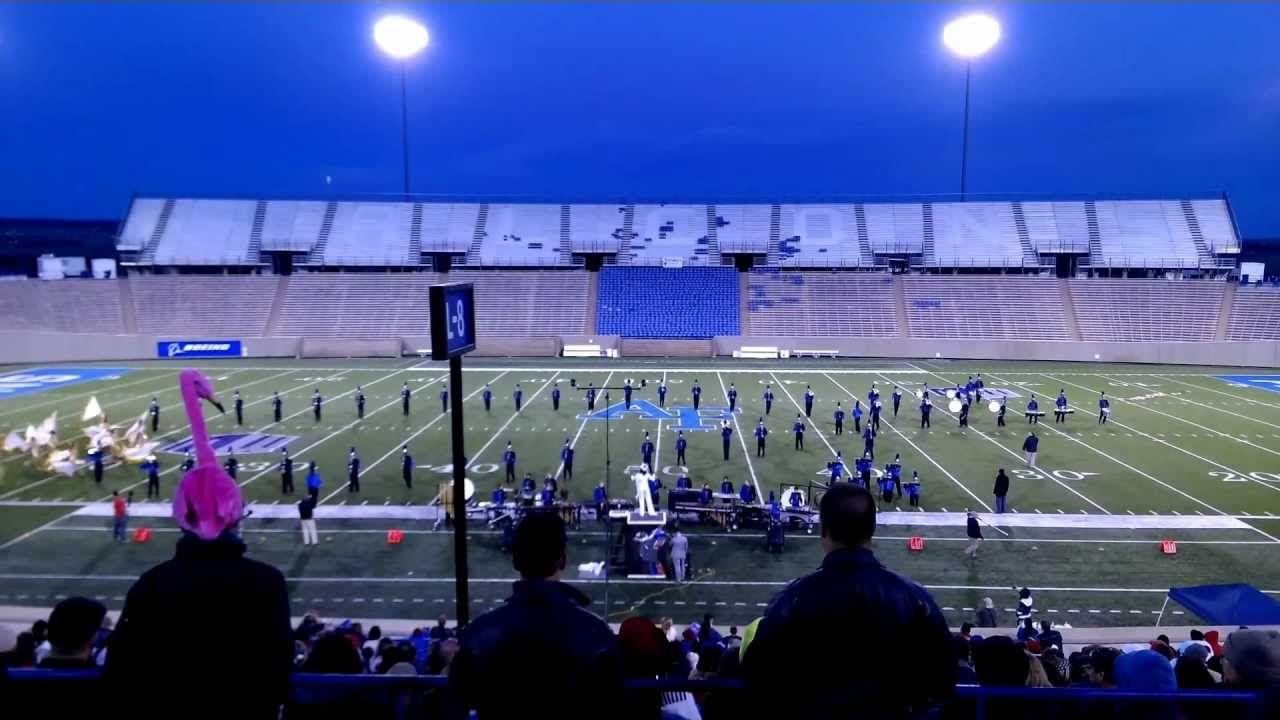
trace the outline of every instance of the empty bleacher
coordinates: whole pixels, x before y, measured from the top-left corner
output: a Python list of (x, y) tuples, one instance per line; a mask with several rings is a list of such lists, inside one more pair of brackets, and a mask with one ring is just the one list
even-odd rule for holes
[(1182, 203), (1190, 206), (1204, 241), (1212, 252), (1220, 254), (1236, 254), (1240, 252), (1240, 241), (1235, 229), (1226, 201), (1222, 199), (1212, 200), (1193, 200)]
[(634, 210), (633, 236), (630, 240), (627, 258), (619, 257), (619, 262), (635, 265), (659, 265), (677, 261), (684, 265), (706, 265), (719, 263), (718, 253), (712, 253), (708, 222), (708, 205), (688, 205), (666, 204), (662, 205), (635, 205)]
[(569, 264), (570, 258), (561, 258), (561, 206), (544, 204), (488, 204), (487, 217), (477, 252), (468, 256), (468, 264), (477, 261), (482, 266), (512, 265), (517, 266), (536, 266)]
[(174, 202), (165, 227), (154, 250), (153, 262), (158, 265), (238, 265), (256, 263), (258, 259), (251, 257), (250, 240), (257, 202), (253, 201), (180, 199)]
[(319, 236), (325, 213), (327, 203), (316, 201), (273, 201), (267, 202), (261, 236), (261, 249), (265, 251), (283, 251), (309, 253), (315, 245)]
[(1227, 334), (1228, 340), (1280, 340), (1280, 288), (1270, 287), (1246, 287), (1242, 286), (1237, 288), (1232, 305)]
[(265, 334), (270, 307), (280, 280), (273, 276), (213, 276), (201, 275), (171, 276), (159, 275), (129, 278), (138, 332), (144, 333), (169, 334), (184, 338), (200, 335), (223, 337), (257, 337)]
[(855, 215), (862, 214), (870, 248), (873, 252), (897, 254), (923, 254), (924, 229), (921, 204), (891, 203), (868, 203), (855, 206)]
[(570, 206), (570, 224), (568, 230), (572, 252), (585, 253), (616, 253), (621, 245), (626, 207), (617, 205), (578, 204)]
[(903, 290), (911, 336), (922, 338), (989, 338), (1019, 340), (1068, 340), (1069, 336), (1058, 280), (1052, 278), (1012, 275), (942, 276), (935, 275), (905, 276)]
[(933, 253), (927, 263), (948, 267), (1022, 267), (1026, 260), (1016, 227), (1011, 204), (1006, 202), (972, 202), (968, 203), (936, 203), (931, 205), (933, 234)]
[(473, 241), (475, 237), (480, 205), (473, 203), (425, 203), (423, 207), (423, 216), (421, 234), (421, 248), (422, 252), (460, 254), (466, 252)]
[(748, 305), (750, 326), (753, 336), (806, 336), (893, 337), (899, 334), (895, 319), (895, 302), (892, 276), (884, 274), (845, 273), (765, 270), (752, 272), (750, 276)]
[(603, 335), (617, 335), (629, 338), (679, 339), (708, 338), (718, 335), (735, 335), (739, 333), (738, 278), (735, 269), (716, 267), (690, 268), (618, 267), (603, 268), (600, 275), (597, 321), (597, 332)]
[(428, 287), (440, 280), (435, 273), (374, 274), (302, 273), (291, 276), (273, 335), (287, 337), (347, 338), (372, 340), (408, 336), (429, 336)]
[(479, 338), (550, 337), (581, 334), (585, 331), (586, 308), (589, 276), (584, 271), (560, 270), (457, 270), (445, 276), (448, 282), (473, 282), (477, 312), (477, 334)]
[(1061, 253), (1081, 254), (1089, 252), (1089, 230), (1084, 204), (1079, 202), (1025, 202), (1014, 204), (1020, 207), (1030, 243), (1039, 253)]
[(412, 207), (410, 203), (363, 202), (338, 204), (321, 258), (312, 257), (312, 262), (322, 262), (327, 265), (348, 266), (398, 266), (419, 264), (420, 260), (411, 256), (409, 242)]
[(1199, 266), (1200, 254), (1189, 233), (1171, 228), (1164, 201), (1108, 201), (1095, 203), (1100, 246), (1100, 257), (1091, 258), (1094, 265), (1135, 268), (1168, 268), (1195, 267)]
[(117, 280), (93, 280), (75, 279), (47, 281), (26, 279), (0, 282), (0, 330), (117, 334), (124, 332), (119, 285)]
[(780, 265), (787, 267), (853, 267), (871, 264), (871, 258), (864, 256), (858, 237), (853, 205), (782, 205), (780, 229), (781, 244)]
[(714, 205), (715, 221), (715, 232), (721, 253), (748, 254), (758, 255), (767, 253), (770, 245), (772, 205)]
[(155, 231), (166, 203), (164, 199), (148, 198), (136, 198), (132, 203), (117, 242), (117, 248), (122, 251), (140, 251), (147, 247)]
[(1110, 279), (1076, 279), (1068, 282), (1083, 340), (1122, 341), (1208, 341), (1214, 339), (1223, 300), (1224, 285), (1220, 282), (1187, 280)]

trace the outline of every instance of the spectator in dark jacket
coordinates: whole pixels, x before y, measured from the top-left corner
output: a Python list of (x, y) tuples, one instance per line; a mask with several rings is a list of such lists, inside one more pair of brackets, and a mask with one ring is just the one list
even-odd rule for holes
[(997, 620), (993, 600), (989, 597), (983, 598), (983, 607), (977, 611), (976, 622), (977, 626), (981, 628), (993, 628), (997, 627)]
[[(955, 685), (956, 665), (951, 635), (939, 608), (925, 589), (881, 566), (869, 548), (876, 524), (875, 502), (867, 489), (841, 483), (826, 491), (820, 506), (821, 538), (826, 555), (820, 570), (793, 582), (772, 600), (740, 662), (753, 710), (760, 717), (833, 718), (907, 717), (925, 712), (934, 702), (950, 695)], [(793, 674), (801, 661), (808, 679), (804, 693), (778, 693), (778, 682)], [(910, 673), (886, 672), (885, 668), (913, 668)], [(874, 652), (858, 652), (856, 648), (874, 648)]]
[[(244, 557), (246, 548), (232, 527), (212, 541), (186, 531), (177, 544), (175, 557), (145, 572), (128, 592), (125, 605), (109, 646), (106, 668), (109, 682), (132, 718), (174, 717), (176, 709), (196, 702), (202, 715), (244, 718), (275, 718), (287, 694), (294, 653), (288, 593), (282, 573), (269, 565)], [(163, 662), (184, 632), (198, 632), (198, 651), (185, 655), (181, 662)]]
[(559, 580), (567, 562), (565, 525), (559, 514), (551, 511), (529, 512), (516, 528), (513, 544), (513, 564), (522, 579), (514, 584), (513, 593), (505, 605), (476, 618), (461, 634), (461, 648), (450, 669), (450, 684), (465, 707), (478, 709), (479, 718), (595, 718), (606, 712), (620, 692), (621, 674), (616, 639), (606, 623), (585, 609), (590, 601), (583, 593)]
[(995, 480), (993, 488), (993, 494), (995, 497), (995, 509), (996, 513), (1004, 513), (1006, 510), (1006, 501), (1010, 486), (1010, 481), (1004, 469), (1000, 468)]
[(69, 597), (59, 602), (54, 608), (50, 616), (48, 634), (51, 650), (39, 664), (42, 669), (95, 669), (96, 665), (92, 657), (93, 646), (106, 615), (106, 608), (100, 602), (84, 597)]
[(1047, 620), (1042, 620), (1040, 624), (1040, 628), (1039, 638), (1041, 647), (1047, 650), (1050, 647), (1057, 647), (1060, 651), (1063, 647), (1063, 638), (1060, 632), (1052, 628), (1052, 623)]

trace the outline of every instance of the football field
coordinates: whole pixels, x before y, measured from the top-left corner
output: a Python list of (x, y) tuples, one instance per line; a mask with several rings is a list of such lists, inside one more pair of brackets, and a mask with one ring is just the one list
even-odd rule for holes
[[(904, 479), (918, 470), (923, 484), (919, 512), (903, 500), (883, 505), (874, 550), (886, 565), (929, 587), (954, 625), (971, 618), (984, 597), (992, 597), (1010, 625), (1018, 586), (1032, 587), (1040, 616), (1077, 626), (1189, 624), (1197, 618), (1163, 599), (1170, 586), (1242, 581), (1280, 595), (1280, 381), (1276, 371), (1173, 366), (975, 361), (839, 360), (746, 361), (624, 358), (619, 360), (491, 359), (465, 361), (464, 420), (468, 475), (482, 501), (503, 478), (502, 452), (511, 441), (519, 475), (560, 473), (560, 449), (567, 438), (576, 448), (573, 479), (559, 485), (584, 502), (605, 475), (606, 441), (611, 458), (610, 496), (633, 496), (625, 468), (638, 463), (644, 432), (653, 436), (664, 487), (674, 486), (676, 430), (688, 437), (687, 470), (695, 486), (752, 483), (762, 495), (826, 480), (826, 464), (839, 450), (850, 465), (864, 447), (850, 417), (836, 436), (832, 414), (838, 401), (847, 411), (876, 384), (885, 405), (875, 449), (877, 469), (900, 453)], [(295, 614), (314, 608), (329, 616), (426, 618), (453, 613), (453, 538), (421, 515), (450, 473), (449, 414), (441, 412), (442, 364), (415, 359), (201, 361), (229, 412), (204, 407), (219, 448), (234, 449), (241, 463), (238, 480), (255, 513), (242, 527), (251, 555), (280, 567), (291, 581)], [(109, 466), (99, 487), (86, 467), (70, 477), (34, 467), (26, 454), (0, 458), (0, 605), (50, 606), (67, 594), (88, 594), (118, 608), (137, 574), (171, 555), (176, 532), (165, 507), (144, 502), (145, 478), (136, 464)], [(688, 621), (709, 610), (722, 622), (749, 621), (785, 582), (818, 566), (823, 555), (816, 534), (789, 533), (783, 555), (766, 554), (759, 531), (686, 526), (696, 580), (682, 585), (640, 579), (576, 580), (576, 563), (607, 559), (609, 537), (592, 521), (571, 533), (569, 578), (593, 596), (595, 611), (616, 620), (638, 612)], [(59, 436), (83, 449), (81, 411), (95, 396), (115, 425), (130, 425), (156, 397), (162, 408), (158, 433), (162, 499), (170, 500), (188, 433), (172, 362), (125, 362), (7, 369), (0, 376), (0, 431), (22, 430), (57, 412)], [(473, 522), (470, 543), (473, 613), (503, 601), (514, 573), (494, 531)], [(292, 496), (282, 495), (277, 464), (284, 444), (296, 460), (295, 485), (302, 492), (305, 461), (316, 460), (323, 478), (319, 548), (301, 547)], [(932, 428), (922, 429), (915, 392), (926, 384), (940, 391), (981, 373), (987, 397), (973, 408), (969, 428), (960, 428), (944, 394), (935, 395)], [(105, 501), (113, 490), (134, 490), (132, 529), (146, 526), (155, 533), (148, 543), (113, 544)], [(964, 557), (964, 510), (983, 512), (985, 541), (975, 562)], [(612, 391), (607, 423), (604, 393), (588, 414), (583, 389), (634, 383), (633, 408), (624, 409), (621, 390)], [(816, 397), (803, 451), (794, 450), (791, 428), (808, 387)], [(992, 484), (1002, 466), (1013, 480), (1006, 515), (995, 518)], [(360, 494), (346, 491), (346, 454), (354, 446), (363, 461)], [(1037, 467), (1026, 466), (1021, 448), (1030, 427), (1041, 437)], [(1021, 413), (1032, 393), (1049, 413), (1038, 426), (1029, 426)], [(1060, 388), (1078, 412), (1055, 424), (1051, 405)], [(411, 490), (401, 480), (401, 447), (407, 444), (417, 464)], [(1007, 427), (998, 428), (986, 399), (1008, 396)], [(769, 430), (766, 456), (757, 458), (753, 430), (761, 417)], [(727, 418), (734, 430), (729, 462), (722, 459), (720, 425)], [(245, 401), (244, 425), (237, 428), (229, 399), (238, 388)], [(1098, 392), (1111, 398), (1111, 420), (1097, 424)], [(322, 420), (314, 421), (309, 400), (317, 387), (325, 400)], [(414, 394), (409, 416), (401, 412), (400, 388), (407, 381)], [(368, 398), (364, 420), (357, 419), (354, 398), (357, 384)], [(283, 420), (272, 422), (271, 392), (284, 399)], [(689, 390), (696, 381), (703, 390), (700, 410), (693, 411)], [(895, 384), (905, 393), (896, 418), (889, 395)], [(761, 396), (767, 384), (776, 395), (768, 415)], [(402, 544), (385, 542), (391, 527), (405, 531)], [(480, 401), (486, 382), (494, 394), (491, 412)], [(727, 411), (729, 387), (738, 390), (737, 412)], [(911, 536), (924, 537), (923, 551), (907, 550)], [(520, 385), (524, 407), (515, 413), (512, 394)], [(1176, 540), (1176, 554), (1161, 553), (1163, 539)], [(657, 398), (659, 380), (670, 388), (664, 406)], [(552, 388), (561, 390), (560, 409), (551, 407)]]

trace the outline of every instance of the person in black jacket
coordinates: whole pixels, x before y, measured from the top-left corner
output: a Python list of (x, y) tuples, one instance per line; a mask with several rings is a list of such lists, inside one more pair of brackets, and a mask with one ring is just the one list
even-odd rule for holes
[(976, 559), (978, 548), (983, 538), (981, 531), (980, 525), (975, 513), (967, 510), (966, 529), (967, 536), (970, 541), (965, 550), (965, 554), (971, 559)]
[(993, 494), (995, 497), (995, 513), (1003, 513), (1006, 511), (1006, 501), (1010, 486), (1010, 481), (1004, 469), (1000, 468), (996, 477), (993, 489)]
[(476, 618), (460, 635), (461, 649), (450, 667), (449, 682), (460, 704), (477, 710), (479, 718), (596, 718), (618, 698), (621, 691), (621, 670), (615, 636), (605, 622), (585, 609), (590, 600), (577, 589), (559, 580), (566, 566), (566, 533), (563, 521), (554, 511), (532, 511), (516, 526), (513, 547), (513, 565), (522, 578), (513, 585), (513, 593), (505, 605)]
[[(177, 543), (175, 557), (145, 572), (128, 592), (125, 605), (109, 644), (106, 667), (108, 683), (131, 719), (186, 717), (195, 709), (200, 717), (277, 718), (279, 707), (286, 699), (293, 658), (293, 646), (288, 593), (282, 573), (269, 565), (244, 557), (245, 546), (231, 527), (216, 539), (204, 540), (188, 530)], [(175, 634), (197, 633), (200, 651), (184, 655), (182, 662), (163, 662), (172, 652)]]
[[(927, 590), (882, 566), (870, 550), (876, 523), (875, 502), (868, 490), (840, 482), (827, 490), (820, 503), (821, 540), (826, 554), (820, 570), (794, 581), (772, 599), (741, 662), (749, 700), (757, 717), (834, 718), (909, 718), (923, 715), (932, 705), (950, 696), (955, 684), (956, 670), (951, 635), (942, 613)], [(804, 693), (778, 693), (778, 683), (793, 673), (798, 661), (806, 668), (807, 680)], [(912, 672), (884, 672), (885, 668), (912, 668)]]

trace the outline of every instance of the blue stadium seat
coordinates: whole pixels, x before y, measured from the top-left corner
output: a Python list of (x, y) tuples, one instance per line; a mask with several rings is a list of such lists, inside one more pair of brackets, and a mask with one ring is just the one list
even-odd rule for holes
[(739, 334), (739, 294), (737, 273), (733, 268), (703, 267), (672, 269), (653, 267), (635, 267), (618, 266), (602, 268), (600, 278), (597, 331), (601, 334), (635, 338), (690, 339)]

